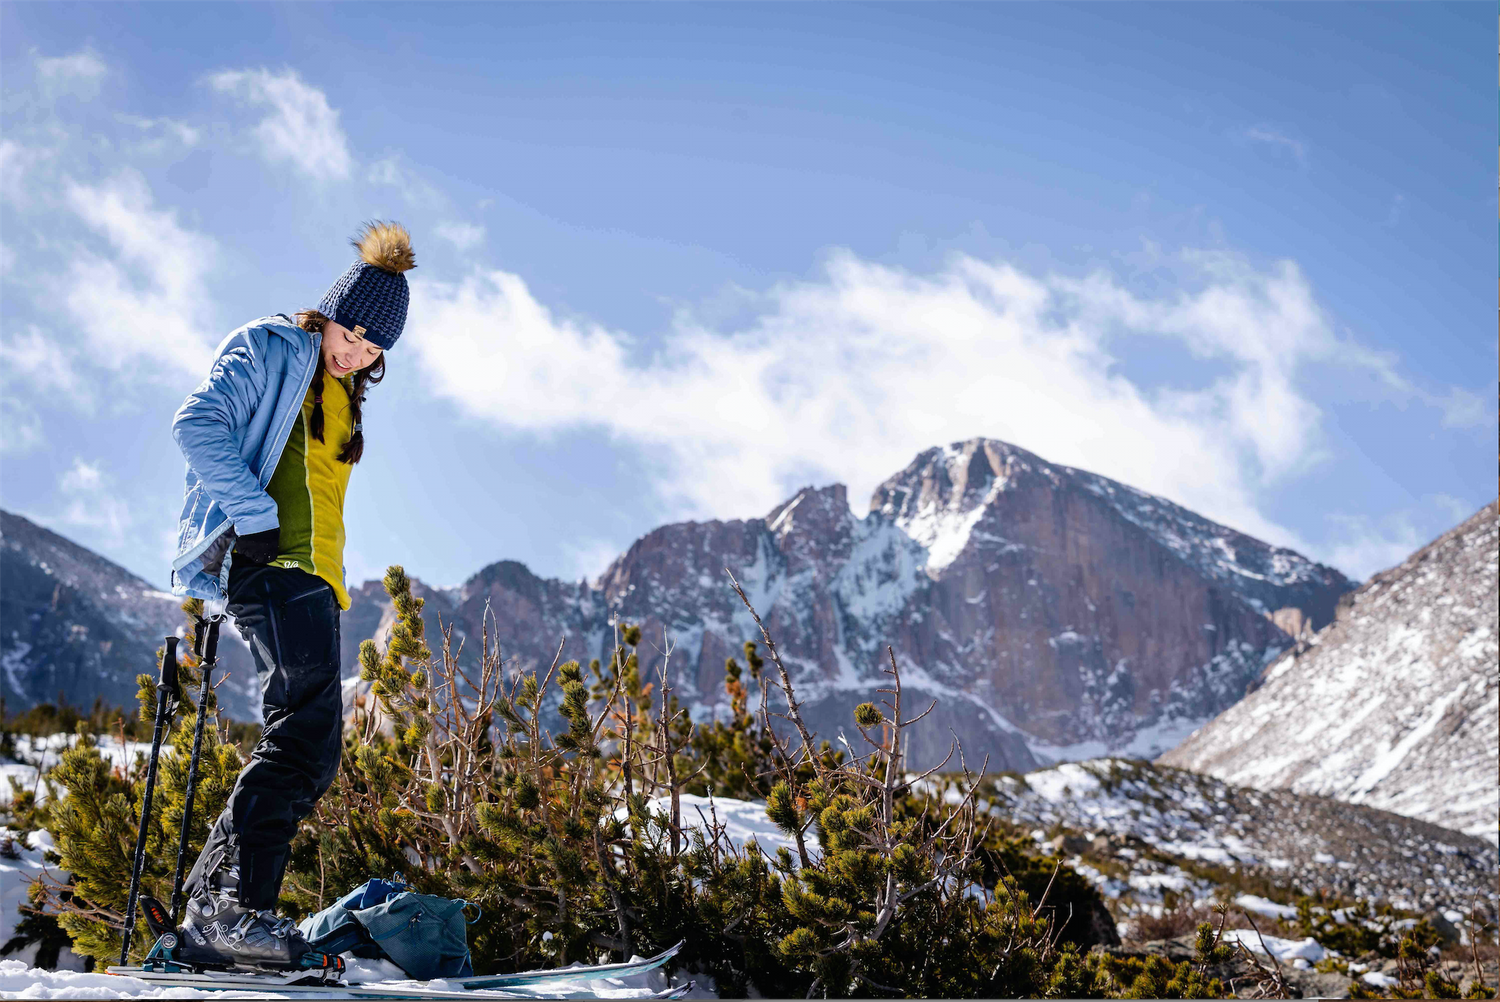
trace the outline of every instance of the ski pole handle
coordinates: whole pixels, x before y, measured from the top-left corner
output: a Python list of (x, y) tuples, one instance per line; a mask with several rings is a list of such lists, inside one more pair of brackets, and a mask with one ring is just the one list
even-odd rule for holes
[(164, 692), (170, 693), (175, 703), (179, 674), (179, 666), (176, 652), (179, 639), (176, 635), (165, 638), (166, 649), (163, 658), (157, 687), (159, 696)]
[(177, 637), (171, 635), (165, 639), (158, 681), (155, 723), (136, 843), (133, 857), (132, 872), (125, 918), (120, 964), (126, 965), (133, 932), (140, 885), (143, 869), (148, 826), (156, 779), (160, 747), (167, 721), (175, 707), (175, 691), (177, 683)]

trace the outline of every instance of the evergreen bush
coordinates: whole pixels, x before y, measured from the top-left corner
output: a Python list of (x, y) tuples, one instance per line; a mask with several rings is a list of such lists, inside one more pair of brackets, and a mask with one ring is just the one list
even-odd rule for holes
[[(449, 627), (429, 642), (422, 606), (402, 568), (391, 567), (384, 582), (397, 614), (387, 645), (361, 644), (359, 673), (369, 692), (356, 698), (338, 778), (294, 840), (280, 907), (293, 916), (309, 914), (370, 877), (401, 875), (419, 891), (471, 901), (470, 945), (479, 974), (651, 953), (685, 939), (680, 965), (713, 976), (723, 995), (1139, 997), (1147, 989), (1176, 997), (1214, 997), (1223, 991), (1200, 964), (1129, 960), (1084, 952), (1090, 936), (1069, 917), (1103, 905), (1095, 890), (1069, 869), (1031, 854), (975, 807), (976, 776), (908, 772), (902, 760), (906, 732), (932, 710), (911, 711), (893, 654), (878, 699), (855, 707), (852, 722), (863, 748), (837, 751), (806, 728), (792, 680), (759, 617), (760, 636), (726, 664), (729, 719), (695, 727), (671, 689), (670, 652), (650, 679), (640, 665), (641, 628), (619, 622), (607, 661), (563, 660), (563, 648), (544, 671), (518, 671), (493, 642), (490, 614), (476, 650), (465, 652)], [(79, 953), (112, 960), (117, 954), (145, 760), (111, 770), (91, 740), (79, 740), (51, 777), (64, 792), (41, 811), (73, 880), (42, 895)], [(161, 898), (169, 893), (187, 758), (176, 750), (164, 756), (143, 889)], [(791, 848), (733, 844), (711, 809), (706, 823), (683, 815), (684, 794), (759, 799)], [(192, 854), (224, 803), (242, 761), (239, 750), (210, 727), (205, 743)], [(173, 748), (190, 747), (192, 700), (184, 698)], [(154, 713), (154, 677), (142, 676), (141, 719)], [(185, 690), (194, 686), (191, 663), (183, 671)], [(137, 956), (150, 944), (140, 929)]]

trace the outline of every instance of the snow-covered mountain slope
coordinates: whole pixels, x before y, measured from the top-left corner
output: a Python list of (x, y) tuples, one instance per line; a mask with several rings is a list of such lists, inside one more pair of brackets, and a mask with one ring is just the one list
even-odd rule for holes
[[(984, 805), (999, 819), (1034, 831), (1035, 840), (1067, 857), (1114, 901), (1121, 919), (1140, 906), (1160, 902), (1165, 890), (1191, 899), (1215, 896), (1224, 886), (1253, 887), (1291, 906), (1295, 894), (1323, 892), (1337, 898), (1387, 902), (1412, 911), (1467, 909), (1476, 896), (1492, 915), (1496, 909), (1500, 851), (1483, 839), (1377, 809), (1283, 790), (1258, 791), (1160, 764), (1115, 758), (1060, 765), (1026, 774), (991, 777), (983, 780)], [(1253, 911), (1266, 907), (1247, 901)]]
[[(19, 515), (0, 511), (0, 689), (11, 712), (63, 697), (72, 706), (87, 708), (97, 697), (114, 706), (135, 705), (137, 673), (156, 673), (155, 653), (167, 634), (181, 634), (184, 624), (180, 601), (113, 563)], [(243, 719), (258, 718), (259, 690), (248, 650), (231, 628), (222, 631), (221, 663), (229, 675), (217, 691), (226, 714)]]
[[(976, 439), (925, 451), (875, 491), (867, 518), (854, 517), (843, 485), (804, 489), (762, 518), (664, 525), (638, 540), (593, 583), (544, 580), (515, 562), (495, 563), (455, 590), (417, 589), (437, 616), (477, 644), (486, 607), (493, 617), (491, 635), (520, 666), (549, 665), (560, 639), (568, 637), (566, 656), (587, 659), (607, 650), (612, 613), (644, 626), (646, 668), (653, 674), (669, 641), (674, 686), (701, 719), (723, 708), (723, 663), (758, 633), (724, 573), (731, 568), (771, 629), (795, 677), (809, 723), (830, 739), (848, 725), (850, 709), (882, 684), (887, 645), (893, 647), (914, 700), (939, 699), (939, 707), (914, 736), (913, 762), (939, 761), (956, 733), (971, 765), (1028, 770), (1043, 761), (1112, 753), (1155, 756), (1236, 700), (1272, 657), (1293, 642), (1269, 617), (1281, 609), (1320, 626), (1351, 583), (1336, 571), (1220, 526), (1169, 502), (1092, 474), (1054, 465), (1004, 442)], [(379, 635), (389, 622), (390, 606), (377, 583), (359, 589), (345, 622), (346, 660), (352, 672), (359, 639)]]
[(1263, 685), (1160, 760), (1261, 789), (1285, 788), (1377, 807), (1496, 840), (1500, 816), (1500, 687), (1497, 682), (1500, 594), (1497, 590), (1497, 506), (1494, 502), (1393, 569), (1380, 573), (1340, 603), (1336, 621), (1268, 666)]

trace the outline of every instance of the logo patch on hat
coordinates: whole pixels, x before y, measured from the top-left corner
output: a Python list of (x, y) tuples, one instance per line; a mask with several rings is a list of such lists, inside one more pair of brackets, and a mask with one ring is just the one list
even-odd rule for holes
[(361, 325), (356, 325), (352, 331), (355, 335), (363, 337), (366, 332), (366, 328)]

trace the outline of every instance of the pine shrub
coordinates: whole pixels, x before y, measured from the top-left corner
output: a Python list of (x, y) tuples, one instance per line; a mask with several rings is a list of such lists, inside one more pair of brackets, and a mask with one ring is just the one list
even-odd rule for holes
[[(383, 581), (397, 613), (384, 651), (367, 640), (358, 653), (365, 693), (356, 697), (338, 777), (293, 841), (280, 907), (295, 918), (311, 913), (372, 876), (401, 876), (420, 891), (469, 901), (471, 951), (479, 974), (653, 953), (684, 939), (681, 966), (713, 976), (723, 995), (1140, 997), (1147, 990), (1185, 998), (1222, 994), (1204, 966), (1085, 953), (1091, 934), (1078, 917), (1103, 908), (1096, 891), (1072, 870), (1031, 854), (976, 806), (977, 776), (911, 772), (901, 758), (907, 734), (931, 710), (910, 708), (894, 654), (877, 698), (853, 708), (852, 722), (862, 747), (836, 750), (805, 727), (793, 682), (766, 628), (726, 665), (727, 719), (695, 727), (673, 692), (669, 654), (651, 675), (642, 668), (640, 627), (618, 622), (607, 657), (586, 664), (557, 655), (545, 670), (519, 671), (498, 649), (489, 612), (474, 651), (441, 625), (430, 639), (422, 605), (401, 567), (391, 567)], [(116, 957), (144, 771), (143, 757), (124, 770), (110, 769), (92, 740), (82, 736), (50, 778), (63, 792), (43, 813), (72, 882), (46, 890), (45, 903), (82, 954)], [(164, 754), (143, 888), (163, 899), (169, 892), (192, 727), (193, 669), (188, 665), (171, 754)], [(717, 816), (684, 818), (684, 794), (759, 800), (788, 845), (776, 851), (731, 841)], [(206, 734), (192, 845), (196, 854), (241, 765), (239, 750), (211, 727)], [(141, 719), (154, 713), (154, 677), (142, 676)], [(150, 944), (140, 929), (137, 956)]]

